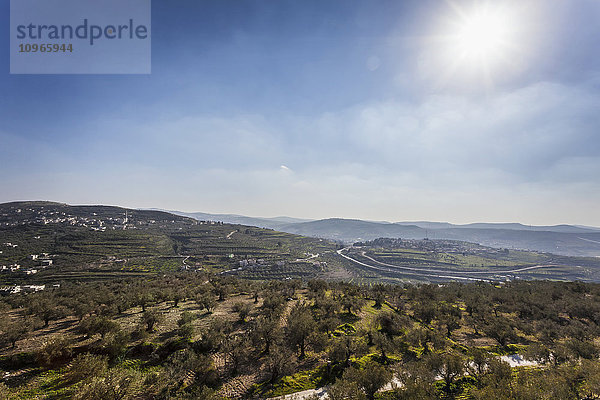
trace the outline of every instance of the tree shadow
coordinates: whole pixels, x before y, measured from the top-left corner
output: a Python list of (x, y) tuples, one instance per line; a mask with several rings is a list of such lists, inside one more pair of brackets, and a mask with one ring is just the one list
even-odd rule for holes
[(158, 334), (158, 339), (162, 342), (163, 342), (176, 336), (177, 336), (177, 329), (169, 331), (165, 332), (164, 332), (159, 335)]
[(359, 318), (357, 315), (347, 312), (339, 315), (340, 319), (343, 323), (349, 323), (351, 324), (360, 320), (360, 316)]

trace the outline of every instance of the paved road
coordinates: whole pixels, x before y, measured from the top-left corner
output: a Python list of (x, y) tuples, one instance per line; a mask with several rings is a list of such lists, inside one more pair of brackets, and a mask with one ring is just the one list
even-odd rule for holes
[[(490, 279), (481, 278), (477, 275), (484, 275), (493, 276), (499, 274), (512, 274), (521, 273), (533, 270), (554, 267), (554, 265), (541, 265), (496, 271), (492, 270), (482, 271), (459, 271), (440, 269), (432, 269), (412, 267), (407, 267), (384, 263), (367, 256), (363, 252), (362, 256), (377, 264), (390, 268), (386, 268), (375, 265), (367, 264), (342, 253), (351, 247), (347, 247), (337, 251), (337, 254), (353, 262), (371, 269), (387, 272), (400, 272), (405, 275), (422, 276), (449, 279), (472, 281), (489, 281)], [(413, 271), (411, 272), (402, 272), (397, 270)], [(470, 276), (475, 274), (477, 277)]]
[(404, 269), (414, 270), (426, 272), (430, 272), (449, 273), (447, 272), (462, 274), (484, 274), (511, 273), (516, 273), (531, 270), (543, 268), (548, 268), (556, 265), (542, 265), (532, 266), (506, 270), (482, 271), (458, 271), (445, 269), (439, 270), (433, 269), (419, 268), (398, 266), (391, 264), (384, 263), (376, 260), (368, 256), (363, 252), (361, 255), (366, 258), (381, 265), (390, 266), (395, 268)]

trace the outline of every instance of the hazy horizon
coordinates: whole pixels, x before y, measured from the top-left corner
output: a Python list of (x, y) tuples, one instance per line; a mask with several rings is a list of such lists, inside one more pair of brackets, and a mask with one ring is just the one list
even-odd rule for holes
[[(152, 75), (9, 75), (9, 57), (3, 58), (0, 82), (0, 157), (2, 161), (0, 202), (45, 199), (73, 204), (114, 204), (134, 208), (157, 208), (198, 212), (321, 219), (332, 218), (397, 221), (518, 222), (528, 225), (600, 225), (600, 59), (598, 53), (600, 2), (590, 0), (420, 1), (278, 1), (227, 2), (186, 0), (179, 3), (152, 2)], [(1, 24), (9, 26), (9, 0), (0, 0)], [(0, 50), (8, 54), (9, 39), (0, 39)]]
[(127, 205), (107, 203), (71, 203), (63, 201), (53, 200), (29, 199), (19, 199), (4, 202), (2, 203), (21, 202), (47, 202), (67, 204), (73, 206), (111, 206), (136, 210), (154, 210), (170, 212), (177, 212), (189, 214), (200, 213), (216, 215), (228, 215), (260, 219), (288, 218), (311, 221), (315, 221), (329, 219), (335, 219), (358, 220), (367, 222), (384, 223), (418, 223), (422, 222), (429, 223), (438, 223), (442, 224), (447, 223), (454, 225), (465, 225), (481, 223), (498, 224), (509, 224), (514, 223), (521, 224), (525, 226), (551, 226), (566, 225), (586, 227), (600, 229), (600, 226), (567, 222), (552, 224), (531, 224), (516, 220), (509, 221), (477, 220), (458, 221), (423, 219), (378, 219), (362, 218), (354, 216), (327, 216), (315, 217), (310, 215), (302, 216), (282, 214), (274, 215), (254, 215), (231, 211), (186, 210), (182, 209), (154, 207), (138, 207), (134, 205)]

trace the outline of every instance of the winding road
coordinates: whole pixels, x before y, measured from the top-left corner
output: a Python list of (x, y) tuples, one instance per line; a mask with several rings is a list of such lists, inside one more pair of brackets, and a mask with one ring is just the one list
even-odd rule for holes
[[(346, 247), (337, 251), (337, 254), (353, 262), (371, 269), (387, 272), (400, 272), (405, 275), (421, 276), (450, 279), (473, 281), (487, 281), (491, 280), (477, 277), (473, 277), (468, 275), (487, 275), (492, 276), (500, 274), (510, 274), (521, 273), (539, 269), (555, 267), (555, 265), (540, 265), (501, 270), (496, 271), (492, 270), (482, 271), (460, 271), (437, 269), (432, 269), (413, 267), (399, 266), (378, 261), (368, 256), (363, 252), (361, 255), (375, 263), (389, 268), (385, 268), (378, 266), (365, 263), (342, 253), (351, 247)], [(397, 270), (415, 271), (413, 272), (402, 272)], [(454, 274), (452, 275), (445, 275), (447, 274)]]

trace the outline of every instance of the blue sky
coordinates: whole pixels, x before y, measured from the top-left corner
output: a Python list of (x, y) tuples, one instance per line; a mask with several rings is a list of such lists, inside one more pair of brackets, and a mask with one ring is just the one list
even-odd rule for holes
[[(344, 217), (380, 220), (498, 221), (516, 221), (532, 224), (576, 223), (600, 226), (600, 79), (600, 2), (592, 0), (449, 1), (437, 0), (375, 1), (330, 1), (154, 0), (152, 6), (152, 75), (9, 75), (9, 57), (0, 58), (0, 185), (0, 201), (44, 199), (71, 203), (108, 204), (267, 216), (284, 215), (315, 218)], [(484, 8), (505, 15), (506, 45), (489, 50), (484, 60), (460, 57), (453, 42), (465, 16)], [(0, 0), (0, 25), (9, 25), (9, 0)], [(0, 51), (8, 55), (8, 35), (0, 40)]]

